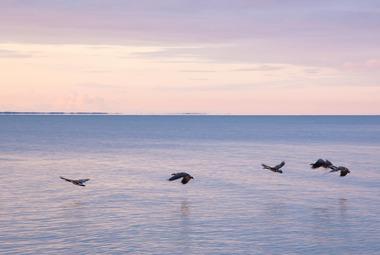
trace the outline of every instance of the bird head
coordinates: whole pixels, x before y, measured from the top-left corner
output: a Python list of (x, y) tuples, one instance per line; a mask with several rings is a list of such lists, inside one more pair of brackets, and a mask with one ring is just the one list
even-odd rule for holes
[(340, 172), (340, 176), (343, 177), (350, 173), (350, 170), (346, 168), (343, 168)]

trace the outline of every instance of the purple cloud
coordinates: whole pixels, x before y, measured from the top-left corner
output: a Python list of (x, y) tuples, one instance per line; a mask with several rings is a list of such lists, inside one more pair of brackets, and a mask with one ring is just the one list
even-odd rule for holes
[(284, 63), (317, 65), (340, 65), (346, 62), (358, 62), (374, 58), (380, 58), (378, 48), (380, 37), (378, 30), (380, 26), (380, 1), (370, 0), (356, 1), (352, 0), (342, 1), (291, 1), (211, 0), (207, 1), (199, 0), (137, 0), (133, 1), (111, 0), (80, 0), (76, 1), (50, 0), (18, 1), (5, 0), (0, 2), (0, 42), (69, 43), (87, 44), (150, 45), (178, 46), (197, 45), (210, 45), (196, 49), (180, 49), (163, 52), (151, 53), (150, 57), (171, 56), (187, 56), (219, 61), (242, 62)]

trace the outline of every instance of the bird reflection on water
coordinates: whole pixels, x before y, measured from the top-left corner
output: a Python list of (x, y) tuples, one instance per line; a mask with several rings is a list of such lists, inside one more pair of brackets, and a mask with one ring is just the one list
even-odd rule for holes
[(349, 206), (348, 199), (344, 198), (337, 199), (332, 199), (326, 202), (323, 206), (313, 207), (313, 224), (310, 232), (316, 235), (316, 239), (324, 240), (329, 234), (331, 238), (339, 235), (338, 233), (334, 233), (334, 231), (338, 231), (340, 229), (349, 228), (347, 220), (348, 215), (353, 212), (352, 211)]
[(191, 216), (190, 205), (189, 201), (185, 199), (185, 200), (182, 201), (179, 209), (180, 211), (179, 231), (178, 231), (181, 250), (180, 254), (191, 254), (192, 241), (191, 238)]
[(181, 214), (182, 218), (186, 218), (190, 216), (190, 212), (189, 203), (187, 200), (185, 200), (181, 202)]
[(349, 207), (348, 199), (344, 198), (340, 198), (338, 204), (339, 202), (339, 206), (340, 218), (343, 220), (345, 220), (347, 216), (347, 214)]

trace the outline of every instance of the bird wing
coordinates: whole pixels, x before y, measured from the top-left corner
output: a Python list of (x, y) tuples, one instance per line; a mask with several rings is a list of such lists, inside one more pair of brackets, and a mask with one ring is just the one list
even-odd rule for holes
[(65, 178), (61, 176), (59, 177), (64, 180), (69, 182), (73, 182), (73, 180)]
[(333, 166), (332, 162), (328, 160), (325, 160), (325, 167), (327, 168), (331, 166)]
[(335, 172), (340, 170), (339, 167), (337, 167), (333, 165), (332, 164), (329, 168), (332, 170), (329, 172)]
[(181, 181), (182, 184), (184, 184), (188, 183), (191, 179), (192, 178), (188, 175), (186, 175), (186, 177), (185, 175)]
[(324, 165), (325, 165), (326, 162), (322, 159), (318, 159), (315, 163), (310, 164), (314, 170), (315, 169), (318, 168)]
[(83, 184), (84, 183), (90, 180), (91, 179), (80, 179), (76, 181), (78, 181), (78, 182)]
[(283, 161), (278, 165), (277, 165), (274, 167), (272, 167), (278, 170), (284, 166), (285, 164), (285, 162)]
[(269, 166), (265, 164), (261, 164), (264, 169), (272, 170), (272, 167)]
[(174, 173), (173, 172), (172, 177), (171, 177), (167, 180), (171, 181), (187, 176), (188, 176), (188, 174), (183, 172), (179, 172), (181, 173)]

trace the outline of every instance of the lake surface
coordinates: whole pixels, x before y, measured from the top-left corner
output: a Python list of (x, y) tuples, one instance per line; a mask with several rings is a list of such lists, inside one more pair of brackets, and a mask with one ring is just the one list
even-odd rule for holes
[[(2, 115), (0, 121), (0, 254), (379, 254), (380, 250), (380, 116), (24, 116)], [(327, 158), (335, 164), (348, 167), (352, 172), (344, 178), (322, 169), (311, 170), (309, 164), (319, 158)], [(185, 186), (178, 182), (168, 182), (171, 172), (187, 171), (195, 177)], [(282, 175), (261, 169), (260, 163), (275, 165), (286, 160)], [(59, 176), (70, 178), (91, 178), (86, 187), (75, 186), (61, 180)]]

